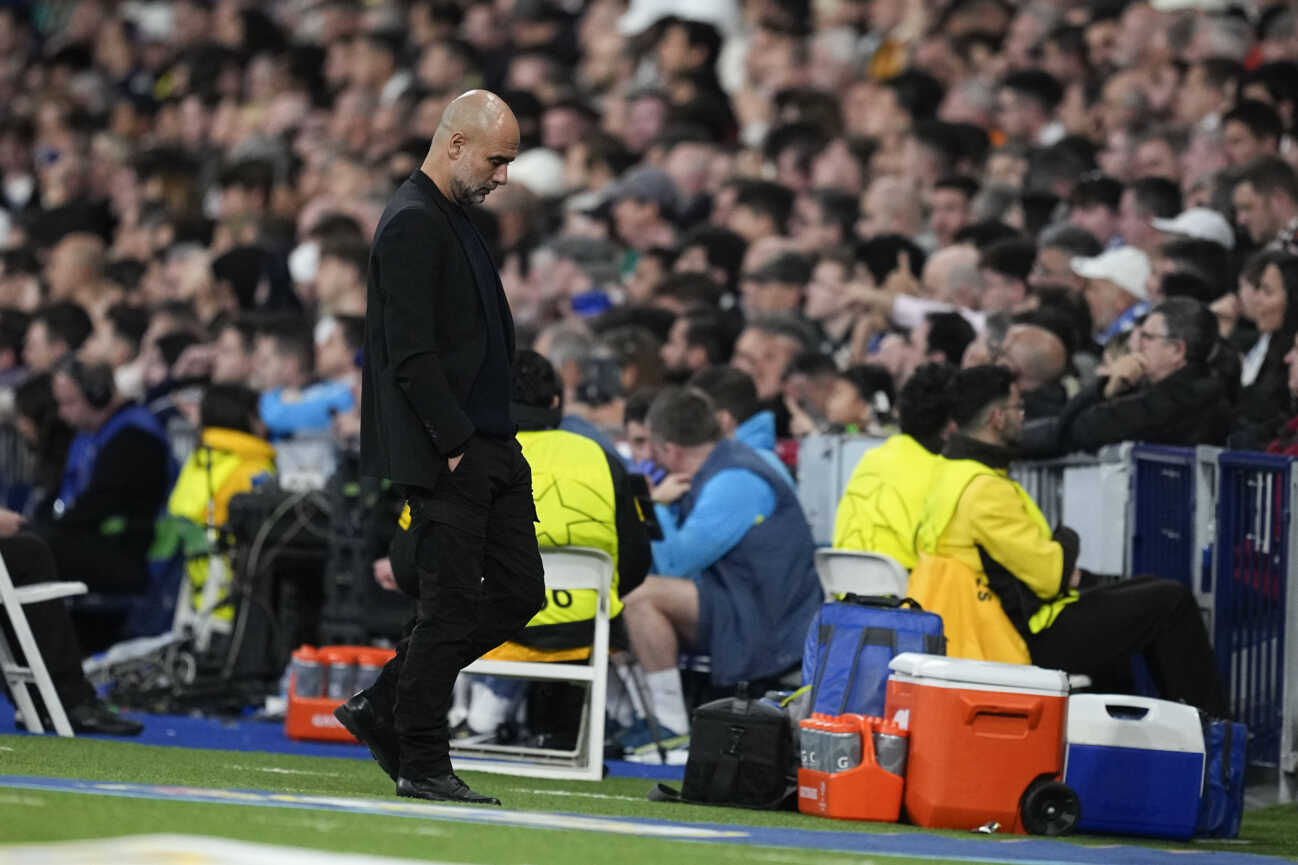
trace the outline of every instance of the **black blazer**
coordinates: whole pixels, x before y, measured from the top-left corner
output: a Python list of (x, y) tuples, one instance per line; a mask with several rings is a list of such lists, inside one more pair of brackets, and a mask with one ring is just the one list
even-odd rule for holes
[[(451, 205), (427, 176), (417, 169), (392, 197), (377, 226), (370, 258), (362, 394), (361, 473), (401, 484), (431, 488), (445, 467), (447, 456), (460, 452), (476, 430), (464, 406), (486, 358), (487, 345), (482, 291), (501, 291), (499, 283), (484, 287), (476, 283), (463, 243), (478, 242), (476, 237), (461, 238), (450, 221)], [(498, 300), (504, 320), (508, 363), (513, 356), (513, 323), (503, 296)], [(508, 404), (508, 392), (499, 396)]]

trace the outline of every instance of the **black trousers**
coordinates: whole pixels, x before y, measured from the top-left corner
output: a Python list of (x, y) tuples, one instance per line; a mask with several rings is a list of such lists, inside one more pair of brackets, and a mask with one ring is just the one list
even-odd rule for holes
[(1113, 676), (1115, 670), (1127, 669), (1134, 655), (1142, 653), (1163, 699), (1185, 702), (1220, 718), (1229, 716), (1229, 706), (1217, 672), (1209, 638), (1193, 594), (1188, 588), (1174, 581), (1150, 578), (1136, 578), (1116, 584), (1083, 591), (1077, 601), (1064, 608), (1052, 626), (1027, 640), (1034, 665), (1092, 676), (1098, 683)]
[(404, 592), (417, 599), (417, 612), (412, 628), (367, 694), (381, 719), (392, 715), (401, 750), (401, 775), (414, 779), (450, 772), (448, 716), (455, 678), (463, 667), (517, 634), (544, 603), (544, 582), (534, 525), (535, 515), (529, 467), (516, 440), (474, 436), (455, 472), (444, 471), (431, 491), (407, 490), (412, 519), (408, 529), (398, 531), (389, 550), (395, 578)]
[[(25, 606), (23, 611), (65, 710), (95, 700), (95, 693), (82, 672), (81, 651), (71, 619), (63, 598)], [(58, 580), (59, 576), (51, 548), (41, 537), (30, 533), (20, 533), (11, 537), (0, 539), (0, 552), (16, 587)], [(21, 664), (25, 662), (7, 615), (0, 614), (7, 641)], [(33, 697), (40, 704), (39, 694)]]
[(147, 565), (144, 554), (133, 555), (123, 550), (120, 542), (114, 538), (107, 538), (96, 532), (53, 525), (44, 527), (40, 532), (53, 552), (59, 573), (66, 579), (85, 582), (92, 593), (142, 593), (147, 587)]

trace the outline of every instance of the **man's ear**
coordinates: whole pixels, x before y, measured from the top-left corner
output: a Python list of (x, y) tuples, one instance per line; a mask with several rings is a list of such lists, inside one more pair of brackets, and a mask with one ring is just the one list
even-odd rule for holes
[(738, 425), (733, 416), (727, 409), (718, 409), (717, 414), (718, 421), (723, 430), (728, 434), (734, 430)]
[(456, 160), (462, 155), (465, 144), (465, 135), (461, 132), (454, 132), (450, 137), (447, 146), (448, 157), (452, 160)]

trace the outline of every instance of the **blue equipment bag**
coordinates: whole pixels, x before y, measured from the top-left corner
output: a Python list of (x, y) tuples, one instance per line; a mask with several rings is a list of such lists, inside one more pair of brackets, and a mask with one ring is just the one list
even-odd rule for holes
[(1202, 720), (1206, 755), (1204, 783), (1196, 830), (1196, 836), (1236, 838), (1238, 834), (1244, 805), (1247, 736), (1247, 728), (1242, 723), (1203, 716)]
[(936, 614), (923, 611), (914, 599), (847, 594), (842, 600), (826, 603), (813, 618), (805, 640), (802, 670), (803, 684), (811, 686), (811, 712), (833, 715), (850, 713), (883, 717), (890, 659), (901, 653), (908, 652), (945, 655), (946, 647), (942, 619)]

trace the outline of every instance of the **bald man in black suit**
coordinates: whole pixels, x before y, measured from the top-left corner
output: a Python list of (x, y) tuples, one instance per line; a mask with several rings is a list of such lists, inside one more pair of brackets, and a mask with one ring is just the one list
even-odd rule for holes
[(481, 90), (462, 94), (446, 108), (425, 161), (395, 193), (378, 224), (370, 262), (362, 403), (361, 457), (363, 474), (393, 481), (407, 500), (390, 552), (396, 582), (418, 602), (412, 629), (374, 685), (339, 708), (334, 715), (369, 748), (381, 767), (396, 781), (398, 796), (499, 805), (499, 800), (473, 792), (451, 770), (447, 713), (458, 670), (517, 633), (544, 604), (544, 582), (535, 533), (530, 469), (516, 440), (510, 406), (514, 329), (509, 307), (487, 246), (465, 211), (507, 180), (507, 167), (519, 151), (519, 129), (513, 113), (497, 95)]

